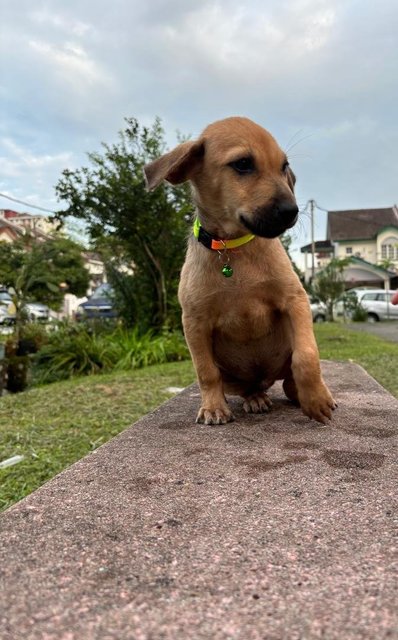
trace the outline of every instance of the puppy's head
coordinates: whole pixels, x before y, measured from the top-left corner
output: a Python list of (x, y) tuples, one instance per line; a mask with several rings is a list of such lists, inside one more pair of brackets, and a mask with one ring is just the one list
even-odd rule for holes
[(294, 195), (295, 178), (286, 156), (269, 132), (246, 118), (232, 117), (212, 124), (206, 128), (198, 140), (183, 143), (170, 152), (144, 167), (148, 190), (155, 189), (164, 179), (174, 185), (190, 180), (192, 184), (195, 202), (200, 212), (203, 225), (208, 231), (225, 238), (249, 232), (264, 237), (272, 238), (278, 236), (294, 225), (297, 219), (298, 209)]

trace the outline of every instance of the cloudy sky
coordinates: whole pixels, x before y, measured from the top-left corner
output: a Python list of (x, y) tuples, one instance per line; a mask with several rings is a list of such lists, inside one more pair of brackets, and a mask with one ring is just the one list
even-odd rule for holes
[[(170, 147), (176, 142), (176, 130), (194, 137), (210, 122), (229, 115), (247, 115), (271, 131), (288, 154), (298, 178), (297, 195), (302, 207), (312, 197), (325, 209), (336, 209), (389, 206), (398, 201), (398, 117), (398, 3), (394, 0), (215, 0), (42, 0), (0, 0), (0, 193), (52, 210), (58, 207), (54, 189), (63, 168), (78, 168), (86, 163), (86, 152), (98, 150), (101, 141), (112, 142), (127, 116), (136, 116), (142, 124), (150, 124), (157, 115), (162, 119)], [(309, 220), (304, 214), (293, 239), (297, 247), (309, 241)], [(316, 212), (316, 238), (325, 238), (325, 213)], [(0, 208), (34, 211), (0, 197)]]

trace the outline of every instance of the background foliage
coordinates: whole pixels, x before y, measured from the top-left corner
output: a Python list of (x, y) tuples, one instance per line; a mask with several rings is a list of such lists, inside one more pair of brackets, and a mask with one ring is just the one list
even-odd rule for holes
[(184, 255), (188, 229), (186, 218), (193, 211), (187, 186), (174, 187), (164, 184), (151, 194), (146, 191), (143, 173), (143, 165), (159, 156), (165, 151), (164, 132), (158, 119), (151, 127), (141, 127), (135, 118), (126, 119), (126, 128), (119, 133), (118, 142), (112, 145), (103, 144), (103, 153), (89, 153), (89, 166), (73, 171), (65, 170), (56, 188), (58, 198), (68, 206), (59, 216), (62, 220), (69, 215), (85, 221), (92, 241), (106, 263), (110, 282), (115, 287), (116, 299), (128, 323), (138, 323), (141, 328), (172, 326), (179, 324), (179, 312), (176, 317), (176, 297), (179, 274)]
[(70, 239), (59, 235), (43, 241), (38, 241), (26, 234), (13, 243), (0, 242), (0, 283), (7, 288), (12, 288), (20, 301), (38, 301), (46, 304), (58, 311), (66, 291), (59, 286), (65, 283), (67, 292), (80, 296), (85, 296), (89, 283), (89, 274), (84, 265), (82, 254), (83, 247)]

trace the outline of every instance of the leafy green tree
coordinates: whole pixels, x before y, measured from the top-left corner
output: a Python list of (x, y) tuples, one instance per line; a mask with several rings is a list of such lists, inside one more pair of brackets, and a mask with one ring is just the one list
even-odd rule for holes
[(379, 262), (379, 266), (386, 270), (391, 270), (393, 271), (395, 267), (395, 264), (393, 260), (386, 258), (387, 259), (383, 259)]
[(344, 277), (344, 269), (350, 264), (350, 258), (342, 259), (333, 258), (325, 268), (316, 275), (312, 287), (314, 295), (326, 305), (328, 320), (334, 321), (333, 307), (337, 300), (341, 297), (345, 290)]
[(290, 234), (286, 233), (284, 233), (280, 238), (281, 242), (287, 253), (292, 264), (293, 269), (300, 279), (301, 280), (303, 280), (304, 275), (303, 273), (293, 260), (290, 254), (290, 247), (292, 243), (292, 238)]
[(187, 186), (173, 187), (165, 184), (152, 193), (146, 191), (142, 166), (165, 152), (164, 132), (158, 118), (151, 127), (141, 127), (135, 118), (126, 119), (126, 128), (120, 132), (117, 143), (111, 145), (103, 144), (103, 153), (88, 153), (89, 166), (73, 171), (66, 169), (56, 187), (58, 198), (67, 204), (67, 208), (59, 214), (60, 219), (70, 216), (84, 221), (95, 248), (102, 254), (107, 265), (108, 276), (116, 291), (116, 302), (123, 307), (125, 317), (144, 327), (160, 327), (173, 323), (179, 274), (183, 259), (188, 229), (185, 218), (192, 210)]
[(71, 240), (61, 236), (55, 236), (45, 241), (40, 242), (27, 235), (12, 243), (0, 242), (0, 283), (13, 291), (13, 300), (16, 307), (17, 319), (17, 325), (22, 321), (24, 304), (28, 301), (39, 301), (48, 305), (55, 310), (59, 309), (62, 302), (65, 291), (81, 296), (86, 293), (89, 283), (89, 276), (82, 257), (82, 247)]

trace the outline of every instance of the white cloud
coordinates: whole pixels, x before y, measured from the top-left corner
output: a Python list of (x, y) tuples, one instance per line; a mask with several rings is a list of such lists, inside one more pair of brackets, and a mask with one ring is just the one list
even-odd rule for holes
[(71, 19), (59, 13), (54, 13), (43, 7), (37, 10), (28, 13), (30, 19), (35, 23), (42, 26), (49, 26), (60, 30), (64, 32), (78, 36), (84, 36), (95, 31), (93, 25), (82, 21)]
[(82, 46), (77, 43), (70, 42), (66, 42), (61, 45), (56, 46), (47, 42), (32, 40), (28, 43), (32, 50), (40, 55), (48, 66), (53, 67), (55, 72), (61, 74), (58, 79), (58, 83), (67, 81), (75, 86), (77, 82), (93, 84), (97, 83), (104, 85), (109, 84), (109, 79), (104, 71), (94, 59), (89, 56)]
[(168, 140), (172, 141), (175, 129), (196, 135), (208, 122), (227, 115), (240, 114), (250, 116), (271, 130), (284, 147), (299, 130), (303, 139), (291, 152), (298, 179), (298, 191), (301, 202), (315, 196), (327, 208), (385, 205), (397, 199), (396, 190), (398, 126), (396, 122), (398, 59), (396, 52), (397, 3), (392, 0), (361, 0), (278, 0), (242, 2), (238, 0), (152, 0), (148, 3), (137, 0), (72, 0), (68, 1), (18, 0), (2, 11), (2, 35), (0, 46), (0, 77), (0, 170), (5, 188), (11, 193), (33, 193), (48, 203), (63, 166), (86, 164), (84, 152), (98, 149), (101, 140), (113, 142), (125, 116), (137, 116), (141, 123), (150, 124), (157, 114), (163, 119)]
[[(21, 199), (35, 205), (54, 209), (56, 200), (52, 188), (58, 180), (63, 169), (67, 167), (72, 168), (76, 167), (76, 160), (71, 152), (65, 151), (53, 154), (45, 153), (33, 153), (30, 149), (18, 144), (14, 139), (1, 137), (0, 142), (0, 173), (2, 177), (1, 192), (12, 197)], [(0, 207), (18, 208), (19, 205), (8, 202), (3, 197)]]
[(0, 160), (4, 165), (3, 171), (7, 174), (6, 161), (11, 169), (13, 175), (17, 175), (19, 171), (21, 174), (25, 169), (29, 169), (33, 171), (37, 170), (46, 169), (53, 167), (65, 166), (71, 161), (72, 155), (70, 152), (63, 152), (53, 155), (48, 154), (40, 155), (34, 155), (30, 150), (19, 145), (13, 140), (9, 138), (2, 138), (0, 141), (1, 148), (8, 154), (5, 156), (0, 156)]
[(232, 4), (232, 9), (228, 3), (205, 3), (190, 12), (183, 15), (181, 21), (169, 22), (155, 25), (156, 32), (155, 39), (159, 44), (158, 52), (166, 52), (168, 59), (179, 58), (183, 52), (184, 57), (200, 67), (206, 67), (210, 77), (217, 71), (228, 74), (233, 73), (235, 80), (252, 78), (262, 72), (265, 78), (294, 70), (302, 56), (310, 56), (314, 50), (326, 46), (332, 36), (337, 14), (336, 10), (328, 8), (327, 3), (314, 0), (310, 3), (291, 2), (289, 9), (266, 5), (254, 12), (245, 6)]

